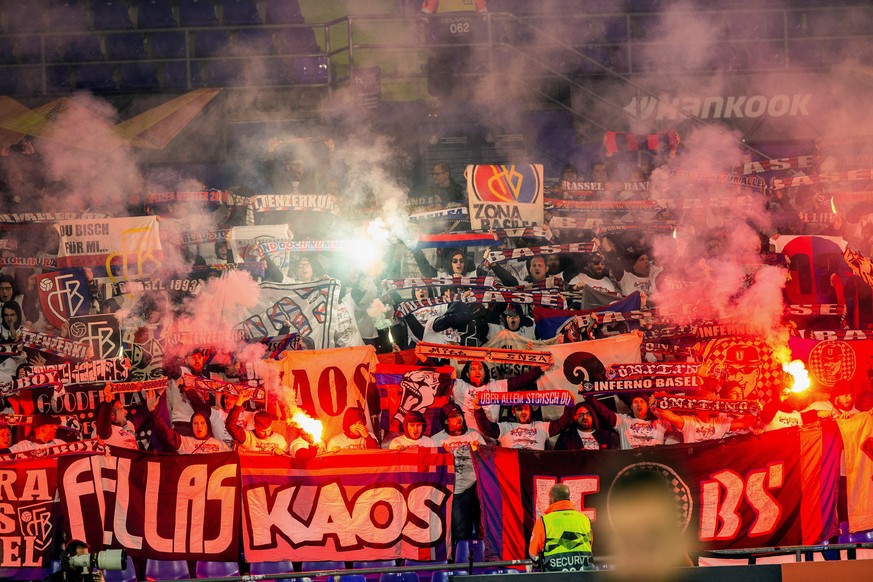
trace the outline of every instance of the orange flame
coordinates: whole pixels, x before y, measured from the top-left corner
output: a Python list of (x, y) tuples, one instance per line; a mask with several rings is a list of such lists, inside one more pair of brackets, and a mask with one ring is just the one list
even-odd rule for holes
[(811, 385), (811, 381), (807, 370), (804, 364), (801, 360), (794, 360), (789, 363), (782, 363), (783, 370), (793, 378), (789, 388), (792, 393), (802, 393), (809, 389)]
[(837, 209), (835, 204), (835, 200), (833, 196), (832, 196), (830, 201), (831, 209), (833, 214), (837, 214)]
[(678, 230), (675, 226), (672, 233), (672, 238), (675, 240), (679, 239), (678, 238)]
[(323, 431), (323, 423), (319, 420), (311, 417), (302, 411), (299, 410), (293, 414), (291, 421), (299, 427), (303, 431), (311, 436), (314, 443), (318, 443), (321, 442)]

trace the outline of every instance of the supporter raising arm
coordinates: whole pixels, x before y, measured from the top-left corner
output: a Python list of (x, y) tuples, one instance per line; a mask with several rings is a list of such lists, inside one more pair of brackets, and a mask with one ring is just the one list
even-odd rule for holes
[(239, 421), (243, 411), (242, 405), (251, 397), (251, 391), (244, 391), (240, 395), (236, 404), (227, 417), (225, 426), (228, 432), (237, 444), (241, 452), (270, 452), (274, 454), (285, 454), (288, 448), (285, 438), (281, 435), (272, 432), (272, 419), (269, 413), (263, 410), (256, 411), (254, 418), (254, 430), (248, 430), (241, 426)]
[[(481, 391), (502, 392), (521, 390), (534, 383), (542, 374), (542, 369), (534, 368), (517, 376), (499, 380), (491, 380), (489, 368), (482, 361), (471, 361), (466, 364), (461, 373), (461, 378), (455, 380), (453, 391), (453, 399), (463, 410), (466, 425), (474, 428), (477, 424), (474, 415), (474, 408), (473, 397)], [(495, 408), (488, 413), (490, 420), (496, 421), (499, 409)]]
[(130, 414), (120, 401), (115, 400), (110, 387), (107, 383), (103, 391), (103, 399), (99, 409), (94, 432), (94, 436), (109, 445), (131, 449), (138, 450), (137, 433), (150, 426), (158, 415), (153, 414), (156, 405), (160, 403), (166, 407), (166, 392), (162, 395), (160, 402), (152, 390), (143, 404), (133, 407)]
[[(190, 421), (192, 437), (182, 435), (168, 424), (161, 414), (155, 414), (155, 428), (159, 439), (165, 444), (181, 454), (202, 454), (229, 451), (230, 447), (224, 442), (212, 436), (210, 424), (208, 416), (202, 412), (195, 412), (192, 416)], [(166, 391), (161, 397), (160, 406), (166, 406)]]
[(647, 398), (641, 395), (634, 395), (631, 401), (631, 415), (619, 414), (611, 410), (591, 395), (586, 395), (585, 400), (602, 422), (616, 430), (619, 434), (621, 450), (627, 449), (664, 444), (665, 435), (668, 428), (666, 421), (656, 418), (651, 412)]
[(531, 406), (527, 404), (512, 406), (512, 413), (516, 420), (515, 422), (502, 422), (494, 423), (489, 420), (479, 403), (478, 392), (473, 398), (476, 421), (480, 431), (485, 435), (498, 440), (500, 446), (519, 449), (544, 450), (546, 441), (551, 437), (563, 432), (572, 424), (575, 410), (575, 405), (568, 405), (559, 419), (552, 421), (531, 421)]

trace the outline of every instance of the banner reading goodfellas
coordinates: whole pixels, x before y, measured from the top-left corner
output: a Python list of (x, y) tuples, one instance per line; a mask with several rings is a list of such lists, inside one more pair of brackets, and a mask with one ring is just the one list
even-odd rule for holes
[(446, 559), (446, 549), (451, 547), (451, 501), (454, 482), (453, 456), (430, 449), (421, 449), (416, 452), (388, 451), (354, 451), (317, 457), (300, 469), (292, 465), (290, 459), (269, 456), (241, 455), (243, 528), (246, 560), (250, 562), (286, 560), (303, 561), (338, 560), (381, 560), (402, 558), (420, 560)]
[(527, 546), (536, 519), (547, 509), (549, 488), (562, 482), (570, 488), (572, 503), (591, 519), (595, 540), (607, 540), (611, 534), (610, 492), (622, 481), (643, 470), (655, 473), (674, 494), (674, 502), (683, 527), (706, 549), (734, 549), (818, 543), (836, 533), (836, 495), (839, 472), (840, 445), (833, 422), (801, 428), (785, 429), (747, 437), (735, 437), (728, 447), (719, 442), (642, 448), (624, 451), (529, 451), (481, 446), (473, 456), (482, 508), (487, 553), (502, 559), (526, 558)]
[(507, 165), (467, 165), (465, 172), (467, 187), (470, 221), (472, 230), (485, 230), (510, 227), (524, 227), (542, 224), (544, 220), (543, 169), (542, 164), (509, 164)]
[(160, 268), (162, 253), (157, 217), (153, 216), (142, 217), (104, 218), (81, 220), (60, 221), (54, 226), (60, 236), (60, 242), (57, 263), (59, 268), (81, 267), (85, 266), (99, 268), (98, 276), (104, 272), (112, 278), (121, 279), (139, 278)]

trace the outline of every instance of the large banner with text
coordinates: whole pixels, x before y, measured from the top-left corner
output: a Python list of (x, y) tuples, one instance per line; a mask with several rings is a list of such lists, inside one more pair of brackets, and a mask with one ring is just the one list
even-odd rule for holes
[(430, 449), (422, 449), (416, 452), (386, 451), (357, 451), (317, 457), (301, 468), (294, 466), (290, 460), (267, 456), (241, 455), (243, 528), (246, 560), (250, 562), (285, 560), (314, 561), (386, 560), (402, 558), (420, 560), (444, 559), (451, 543), (450, 532), (451, 501), (454, 482), (453, 456)]
[(549, 489), (560, 482), (570, 487), (572, 503), (591, 519), (595, 539), (608, 539), (610, 532), (610, 494), (623, 481), (644, 470), (661, 477), (672, 492), (682, 527), (706, 549), (733, 549), (818, 543), (836, 533), (834, 520), (839, 464), (839, 444), (835, 431), (816, 425), (810, 428), (778, 430), (764, 435), (734, 438), (727, 447), (724, 443), (647, 447), (624, 451), (543, 452), (482, 447), (474, 454), (486, 541), (486, 552), (502, 559), (524, 559), (534, 523), (548, 507)]

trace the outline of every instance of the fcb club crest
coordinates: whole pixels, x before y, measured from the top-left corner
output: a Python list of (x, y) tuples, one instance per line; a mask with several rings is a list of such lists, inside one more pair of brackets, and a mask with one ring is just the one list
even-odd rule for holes
[(503, 165), (467, 165), (466, 172), (469, 210), (471, 225), (474, 230), (531, 226), (543, 223), (543, 170), (541, 164), (507, 164)]

